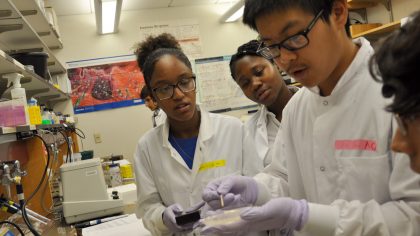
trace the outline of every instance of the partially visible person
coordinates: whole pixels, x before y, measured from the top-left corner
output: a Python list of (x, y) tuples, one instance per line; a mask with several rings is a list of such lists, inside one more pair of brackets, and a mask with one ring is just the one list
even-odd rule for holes
[(420, 12), (415, 12), (410, 21), (384, 40), (382, 44), (372, 58), (370, 66), (371, 72), (375, 79), (383, 82), (382, 92), (383, 96), (388, 98), (393, 97), (393, 102), (386, 109), (393, 113), (398, 124), (398, 128), (393, 138), (391, 147), (394, 151), (406, 153), (410, 157), (411, 165), (411, 169), (420, 174), (420, 43)]
[[(226, 177), (211, 182), (203, 192), (203, 199), (214, 209), (221, 208), (220, 195), (224, 196), (224, 206), (252, 205), (256, 206), (241, 212), (241, 219), (237, 223), (218, 226), (207, 226), (201, 230), (203, 234), (225, 235), (234, 233), (239, 234), (248, 230), (289, 229), (296, 235), (311, 235), (333, 236), (420, 235), (420, 176), (409, 169), (409, 159), (404, 154), (391, 152), (390, 143), (395, 128), (392, 115), (383, 109), (389, 101), (381, 95), (381, 85), (373, 80), (369, 72), (369, 60), (375, 51), (365, 38), (351, 39), (348, 30), (348, 5), (346, 0), (245, 0), (244, 19), (245, 24), (258, 31), (262, 42), (259, 52), (268, 59), (274, 59), (278, 67), (304, 86), (292, 98), (283, 111), (281, 126), (273, 147), (273, 161), (264, 171), (253, 178), (238, 176)], [(265, 202), (262, 206), (257, 202)]]
[(271, 163), (271, 153), (273, 144), (279, 128), (283, 110), (286, 105), (292, 96), (299, 88), (292, 86), (288, 87), (283, 79), (279, 70), (272, 60), (268, 60), (257, 53), (260, 43), (256, 40), (252, 40), (238, 47), (236, 54), (231, 56), (230, 65), (230, 69), (232, 77), (247, 97), (260, 105), (258, 110), (245, 124), (245, 131), (247, 136), (252, 139), (256, 146), (259, 158), (262, 160), (264, 167)]
[[(178, 41), (171, 35), (167, 33), (163, 33), (155, 37), (148, 37), (142, 42), (140, 42), (133, 47), (135, 48), (134, 53), (137, 58), (137, 63), (141, 71), (143, 72), (145, 63), (147, 58), (151, 53), (157, 49), (162, 48), (172, 48), (181, 50), (181, 47)], [(145, 100), (145, 103), (148, 108), (153, 111), (152, 120), (153, 127), (158, 126), (166, 121), (166, 115), (164, 111), (158, 107), (155, 97), (152, 92), (148, 90), (147, 86), (143, 86), (142, 90), (140, 95), (141, 99)], [(150, 96), (150, 99), (146, 98)]]
[(140, 96), (141, 99), (144, 100), (146, 107), (148, 107), (153, 113), (152, 117), (152, 121), (153, 127), (155, 127), (159, 125), (164, 123), (166, 119), (166, 115), (158, 106), (152, 95), (149, 91), (147, 87), (148, 86), (144, 86), (141, 91)]
[(253, 175), (259, 172), (255, 168), (259, 162), (255, 154), (255, 146), (244, 144), (243, 126), (240, 120), (234, 117), (210, 113), (196, 105), (196, 77), (193, 72), (191, 64), (186, 55), (178, 48), (171, 46), (170, 41), (174, 39), (171, 35), (166, 35), (164, 40), (161, 35), (155, 37), (151, 36), (140, 44), (140, 48), (154, 48), (147, 54), (143, 53), (137, 54), (139, 62), (144, 55), (145, 60), (143, 64), (138, 63), (142, 68), (147, 88), (151, 91), (159, 106), (167, 114), (167, 119), (164, 124), (150, 130), (139, 140), (134, 157), (138, 199), (136, 215), (141, 217), (146, 228), (154, 235), (179, 235), (194, 234), (192, 224), (178, 226), (175, 217), (183, 212), (196, 209), (205, 203), (199, 204), (203, 187), (210, 181), (228, 175)]

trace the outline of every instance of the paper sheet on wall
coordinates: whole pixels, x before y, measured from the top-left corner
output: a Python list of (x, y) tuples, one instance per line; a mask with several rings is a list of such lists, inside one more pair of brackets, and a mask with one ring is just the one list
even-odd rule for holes
[(219, 57), (199, 59), (195, 59), (195, 72), (197, 76), (197, 85), (199, 93), (199, 103), (208, 110), (211, 111), (228, 110), (247, 107), (257, 105), (247, 98), (239, 87), (231, 77), (229, 65), (230, 60), (230, 56), (225, 56), (223, 57)]
[(108, 222), (100, 224), (86, 228), (83, 228), (82, 232), (83, 236), (104, 236), (125, 235), (148, 236), (152, 236), (150, 232), (144, 228), (142, 221), (135, 216), (135, 214), (128, 215), (129, 216)]
[(177, 39), (186, 55), (192, 58), (196, 58), (202, 56), (202, 50), (199, 29), (199, 25), (197, 20), (189, 19), (185, 19), (181, 20), (165, 21), (160, 22), (146, 23), (142, 23), (140, 26), (140, 40), (144, 40), (148, 36), (152, 35), (156, 36), (162, 33), (168, 33), (173, 35)]

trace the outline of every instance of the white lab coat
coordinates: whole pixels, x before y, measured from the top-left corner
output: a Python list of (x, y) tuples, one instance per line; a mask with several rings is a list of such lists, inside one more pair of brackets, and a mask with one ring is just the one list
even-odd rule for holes
[[(269, 119), (273, 119), (274, 122), (277, 122), (277, 125), (280, 125), (280, 122), (276, 120), (275, 116), (272, 112), (268, 111), (267, 106), (261, 105), (256, 113), (252, 115), (250, 119), (245, 123), (245, 132), (246, 138), (252, 139), (255, 144), (259, 159), (261, 160), (264, 167), (268, 165), (271, 161), (271, 157), (269, 156), (269, 152), (272, 147), (269, 144), (267, 127), (268, 125)], [(275, 130), (278, 131), (278, 128)]]
[[(185, 209), (190, 207), (201, 201), (202, 191), (209, 181), (228, 175), (254, 175), (259, 172), (253, 166), (256, 158), (254, 145), (244, 145), (243, 125), (239, 119), (218, 114), (214, 114), (201, 110), (201, 121), (192, 170), (188, 167), (180, 155), (171, 145), (168, 140), (169, 128), (168, 122), (149, 131), (139, 140), (134, 159), (137, 185), (138, 203), (137, 216), (142, 218), (145, 226), (154, 235), (170, 235), (162, 220), (162, 213), (167, 206), (178, 203)], [(223, 160), (226, 164), (220, 164)]]
[[(257, 148), (257, 152), (258, 156), (263, 163), (264, 168), (271, 163), (271, 155), (272, 145), (269, 144), (268, 131), (268, 122), (274, 122), (275, 124), (271, 125), (271, 128), (277, 128), (273, 131), (275, 132), (279, 131), (277, 127), (281, 124), (276, 118), (275, 114), (269, 111), (266, 106), (260, 104), (258, 111), (251, 116), (248, 121), (244, 124), (246, 138), (250, 138)], [(294, 94), (300, 89), (293, 86), (288, 86), (289, 90)]]
[(262, 173), (256, 176), (257, 180), (266, 184), (270, 188), (273, 195), (289, 195), (295, 199), (305, 199), (309, 200), (309, 219), (303, 230), (295, 235), (316, 235), (327, 236), (331, 235), (396, 236), (420, 235), (420, 176), (411, 171), (408, 157), (391, 152), (390, 145), (395, 125), (392, 120), (392, 115), (383, 109), (388, 101), (381, 96), (381, 85), (372, 79), (368, 70), (368, 62), (373, 50), (368, 41), (362, 38), (355, 41), (358, 45), (362, 45), (353, 61), (341, 78), (329, 97), (320, 97), (318, 88), (302, 89), (294, 95), (283, 112), (283, 119), (273, 152), (273, 163)]

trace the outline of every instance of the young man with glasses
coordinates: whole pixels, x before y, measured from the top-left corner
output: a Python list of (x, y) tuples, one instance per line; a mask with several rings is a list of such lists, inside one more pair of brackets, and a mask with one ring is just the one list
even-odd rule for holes
[(406, 153), (410, 158), (411, 164), (411, 168), (418, 173), (420, 173), (420, 76), (420, 70), (419, 66), (420, 58), (420, 47), (418, 43), (420, 40), (420, 12), (418, 11), (413, 15), (411, 20), (390, 36), (384, 41), (371, 60), (371, 71), (375, 79), (383, 82), (382, 93), (385, 98), (393, 97), (393, 102), (386, 109), (393, 113), (398, 124), (398, 128), (394, 136), (391, 147), (394, 151)]
[(141, 99), (144, 100), (146, 107), (148, 107), (153, 113), (152, 117), (152, 121), (153, 127), (155, 127), (159, 125), (164, 123), (166, 118), (166, 114), (164, 113), (162, 109), (159, 108), (151, 93), (149, 91), (147, 87), (148, 86), (144, 86), (141, 91), (140, 96)]
[(383, 110), (388, 102), (381, 95), (381, 86), (373, 80), (369, 72), (368, 60), (374, 52), (368, 41), (362, 38), (351, 41), (346, 26), (348, 17), (347, 0), (245, 0), (244, 23), (259, 32), (261, 40), (260, 53), (270, 59), (274, 59), (280, 68), (306, 87), (295, 94), (283, 111), (282, 123), (274, 145), (272, 164), (254, 178), (238, 177), (228, 177), (210, 183), (203, 192), (203, 199), (214, 208), (220, 208), (220, 195), (224, 195), (224, 205), (229, 207), (266, 202), (262, 205), (243, 211), (239, 222), (218, 227), (204, 227), (203, 233), (225, 234), (250, 230), (282, 228), (295, 230), (296, 235), (420, 235), (420, 177), (408, 169), (409, 163), (405, 155), (393, 153), (389, 148), (393, 132), (392, 115)]

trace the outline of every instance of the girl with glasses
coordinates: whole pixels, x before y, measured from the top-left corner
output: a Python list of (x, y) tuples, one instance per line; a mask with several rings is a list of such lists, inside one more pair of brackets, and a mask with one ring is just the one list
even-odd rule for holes
[(231, 57), (230, 66), (231, 75), (236, 82), (247, 97), (260, 105), (258, 111), (246, 122), (245, 127), (246, 134), (252, 139), (256, 146), (259, 157), (262, 160), (264, 167), (271, 163), (271, 152), (273, 144), (279, 128), (283, 109), (286, 105), (294, 93), (299, 89), (293, 86), (287, 86), (284, 81), (274, 61), (266, 59), (257, 52), (260, 44), (257, 40), (253, 40), (238, 47), (237, 52)]
[(207, 112), (196, 105), (196, 78), (192, 71), (191, 63), (179, 47), (174, 37), (168, 34), (164, 34), (154, 37), (150, 37), (138, 45), (137, 60), (144, 76), (145, 82), (159, 106), (167, 115), (166, 122), (149, 131), (139, 140), (134, 158), (138, 195), (138, 202), (137, 215), (142, 218), (145, 226), (154, 235), (181, 235), (190, 233), (193, 229), (193, 224), (179, 225), (176, 221), (175, 217), (183, 212), (197, 209), (205, 204), (200, 200), (203, 187), (211, 180), (227, 175), (252, 175), (257, 173), (258, 162), (256, 158), (254, 146), (250, 144), (244, 144), (242, 123), (236, 118)]
[(405, 153), (410, 157), (411, 169), (420, 174), (420, 75), (419, 63), (420, 61), (420, 47), (418, 43), (420, 40), (420, 12), (416, 12), (408, 23), (384, 40), (381, 46), (377, 51), (371, 61), (371, 71), (373, 76), (378, 80), (383, 82), (382, 92), (383, 96), (388, 98), (393, 97), (393, 103), (388, 106), (387, 110), (395, 114), (398, 128), (393, 138), (391, 147), (394, 151)]

